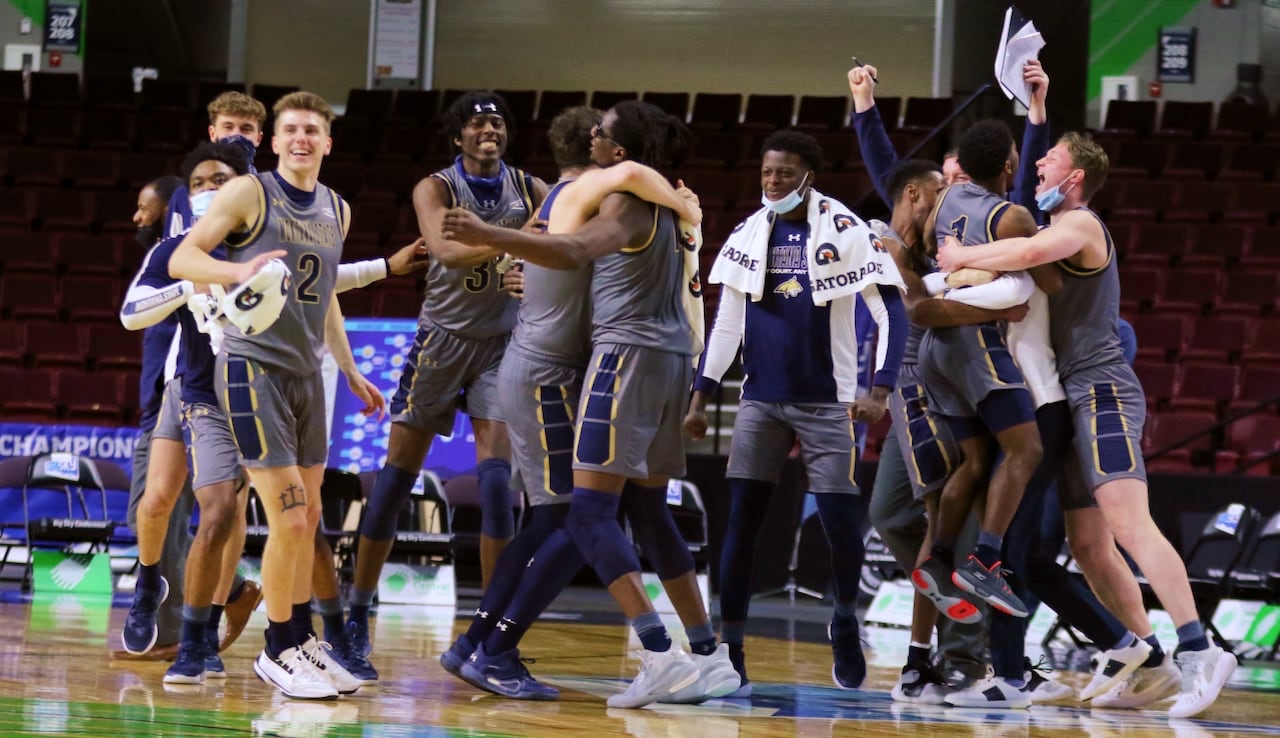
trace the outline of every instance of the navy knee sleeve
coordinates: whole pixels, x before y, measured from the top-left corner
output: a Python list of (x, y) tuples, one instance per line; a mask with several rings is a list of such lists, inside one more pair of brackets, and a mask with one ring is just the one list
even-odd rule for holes
[(585, 559), (589, 563), (606, 586), (625, 574), (640, 571), (639, 561), (634, 549), (625, 536), (617, 521), (617, 517), (621, 496), (580, 487), (574, 487), (566, 529)]
[(512, 538), (514, 531), (513, 496), (509, 485), (511, 474), (511, 467), (508, 461), (501, 459), (486, 459), (477, 465), (477, 481), (482, 514), (481, 533), (485, 536), (501, 539)]
[(853, 602), (858, 593), (858, 584), (865, 554), (862, 529), (863, 510), (861, 497), (842, 493), (822, 493), (814, 495), (819, 515), (830, 546), (832, 574), (837, 602)]
[(643, 487), (629, 482), (624, 491), (623, 498), (627, 517), (630, 522), (634, 538), (660, 578), (665, 581), (678, 578), (693, 570), (694, 562), (686, 542), (676, 526), (666, 501), (666, 488)]
[(385, 541), (394, 538), (399, 516), (411, 493), (418, 474), (394, 466), (386, 463), (378, 474), (372, 490), (368, 496), (361, 526), (361, 535), (373, 541)]

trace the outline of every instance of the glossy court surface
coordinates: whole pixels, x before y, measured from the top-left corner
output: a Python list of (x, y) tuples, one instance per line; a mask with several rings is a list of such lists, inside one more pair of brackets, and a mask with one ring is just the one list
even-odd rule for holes
[[(888, 697), (906, 649), (906, 631), (873, 628), (864, 637), (871, 668), (863, 690), (845, 692), (832, 686), (823, 606), (771, 606), (771, 615), (753, 619), (746, 654), (756, 694), (749, 700), (718, 700), (699, 706), (654, 706), (640, 710), (607, 709), (603, 700), (636, 672), (637, 662), (628, 655), (627, 631), (613, 613), (560, 610), (530, 632), (524, 651), (533, 673), (561, 689), (559, 703), (515, 702), (481, 693), (443, 672), (437, 660), (461, 624), (450, 609), (383, 609), (375, 625), (373, 662), (383, 674), (380, 686), (331, 703), (283, 701), (252, 675), (251, 661), (260, 647), (265, 615), (256, 612), (246, 632), (225, 656), (228, 680), (178, 689), (161, 683), (166, 664), (111, 660), (126, 610), (100, 600), (64, 599), (0, 604), (0, 736), (233, 736), (237, 735), (322, 736), (599, 736), (743, 738), (758, 736), (1178, 736), (1183, 738), (1280, 734), (1280, 668), (1251, 661), (1239, 668), (1218, 704), (1195, 720), (1170, 721), (1162, 711), (1091, 711), (1077, 703), (1033, 707), (1024, 711), (971, 710), (898, 705)], [(1078, 688), (1085, 673), (1054, 672)]]

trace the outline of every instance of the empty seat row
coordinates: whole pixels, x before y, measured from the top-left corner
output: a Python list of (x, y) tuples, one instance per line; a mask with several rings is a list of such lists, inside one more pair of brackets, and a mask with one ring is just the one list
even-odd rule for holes
[(1216, 119), (1214, 102), (1165, 101), (1162, 107), (1153, 100), (1112, 100), (1105, 113), (1103, 127), (1095, 134), (1100, 137), (1212, 138), (1243, 139), (1280, 138), (1280, 111), (1274, 112), (1268, 103), (1229, 101), (1218, 105)]
[(1280, 318), (1273, 317), (1259, 318), (1189, 316), (1164, 313), (1151, 315), (1136, 315), (1130, 317), (1137, 339), (1139, 357), (1162, 361), (1190, 360), (1214, 363), (1247, 363), (1280, 362)]
[(134, 371), (85, 371), (77, 369), (20, 369), (0, 367), (0, 412), (8, 421), (52, 422), (57, 420), (112, 425), (130, 424), (136, 421), (139, 393), (138, 373)]

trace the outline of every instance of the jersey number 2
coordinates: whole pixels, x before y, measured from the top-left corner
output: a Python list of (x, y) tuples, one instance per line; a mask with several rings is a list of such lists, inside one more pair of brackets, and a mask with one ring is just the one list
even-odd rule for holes
[(321, 259), (316, 253), (304, 253), (299, 258), (298, 269), (306, 274), (305, 278), (301, 280), (297, 287), (296, 296), (299, 302), (314, 304), (320, 302), (320, 296), (312, 291), (316, 283), (320, 279)]

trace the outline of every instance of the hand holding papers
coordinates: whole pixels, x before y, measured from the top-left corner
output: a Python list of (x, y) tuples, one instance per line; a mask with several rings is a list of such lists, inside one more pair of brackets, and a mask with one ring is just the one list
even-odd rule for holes
[(1015, 7), (1011, 6), (1006, 11), (1003, 30), (995, 61), (995, 76), (1001, 88), (1009, 99), (1015, 99), (1025, 107), (1030, 107), (1032, 91), (1030, 85), (1024, 79), (1023, 68), (1027, 62), (1038, 58), (1038, 52), (1045, 44), (1043, 38), (1032, 22), (1024, 17)]

